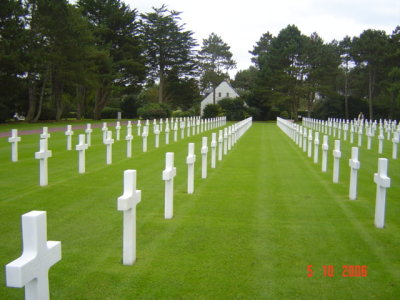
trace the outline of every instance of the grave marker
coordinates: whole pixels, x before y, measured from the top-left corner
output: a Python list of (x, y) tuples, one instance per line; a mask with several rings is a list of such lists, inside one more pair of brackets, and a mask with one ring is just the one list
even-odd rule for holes
[(43, 127), (42, 132), (42, 134), (40, 136), (41, 139), (48, 139), (52, 136), (48, 133), (48, 127)]
[(137, 134), (140, 138), (141, 134), (141, 122), (139, 119), (137, 122)]
[(93, 130), (92, 131), (91, 124), (87, 124), (87, 126), (85, 130), (86, 136), (86, 143), (88, 146), (89, 148), (91, 145), (91, 134)]
[(202, 137), (202, 146), (201, 150), (202, 158), (202, 179), (208, 178), (207, 177), (207, 158), (208, 148), (207, 144), (208, 142), (208, 138), (206, 137)]
[(171, 219), (173, 216), (173, 202), (174, 178), (176, 175), (176, 169), (174, 166), (174, 154), (173, 152), (170, 152), (166, 153), (166, 162), (165, 169), (162, 173), (162, 178), (165, 182), (165, 215), (165, 219)]
[(81, 174), (85, 173), (85, 150), (89, 149), (87, 144), (85, 144), (85, 134), (80, 134), (79, 137), (79, 144), (75, 147), (79, 154), (78, 155), (78, 172)]
[(218, 160), (221, 161), (222, 159), (223, 143), (223, 131), (221, 130), (219, 130), (218, 145)]
[(307, 153), (309, 158), (313, 157), (312, 156), (312, 148), (313, 138), (313, 134), (312, 129), (309, 129), (308, 132), (308, 153)]
[(132, 139), (133, 141), (132, 128), (131, 121), (128, 121), (127, 128), (127, 134), (125, 138), (125, 139), (127, 142), (127, 158), (131, 158), (132, 156)]
[(187, 190), (188, 194), (193, 194), (194, 190), (194, 164), (196, 160), (196, 155), (195, 157), (194, 150), (195, 144), (193, 143), (189, 143), (188, 146), (188, 155), (186, 161), (186, 162), (188, 166), (188, 175)]
[(141, 202), (141, 191), (136, 189), (136, 170), (124, 170), (124, 191), (122, 196), (118, 197), (117, 207), (118, 211), (123, 211), (123, 265), (133, 265), (136, 260), (136, 208), (137, 204)]
[(46, 300), (50, 298), (49, 293), (49, 286), (48, 273), (50, 268), (56, 263), (61, 260), (61, 242), (57, 241), (47, 241), (46, 211), (32, 211), (22, 215), (22, 226), (23, 252), (20, 258), (13, 261), (6, 265), (6, 286), (11, 287), (20, 288), (25, 287), (25, 299)]
[(351, 200), (356, 200), (357, 198), (357, 180), (358, 170), (360, 167), (360, 163), (358, 159), (358, 148), (356, 147), (352, 147), (352, 156), (350, 160), (349, 158), (349, 165), (351, 169), (350, 174), (349, 198)]
[(227, 155), (228, 147), (227, 148), (228, 144), (227, 146), (228, 142), (228, 135), (227, 128), (224, 128), (224, 138), (223, 153), (225, 155)]
[(11, 161), (13, 162), (17, 162), (18, 160), (18, 142), (22, 141), (21, 140), (21, 137), (18, 137), (18, 130), (16, 129), (12, 129), (10, 138), (8, 138), (8, 142), (11, 143)]
[(159, 125), (155, 124), (154, 127), (155, 143), (155, 148), (158, 148), (159, 146), (159, 136), (160, 134)]
[(392, 143), (393, 141), (392, 157), (393, 159), (397, 159), (398, 148), (400, 132), (399, 131), (395, 131), (393, 136)]
[(211, 168), (215, 168), (216, 166), (216, 148), (217, 146), (216, 133), (212, 133), (211, 150)]
[(41, 139), (40, 142), (40, 151), (35, 153), (35, 158), (40, 160), (40, 186), (47, 186), (48, 184), (48, 164), (47, 159), (52, 156), (52, 151), (48, 150), (48, 140), (46, 139)]
[(105, 122), (103, 122), (103, 126), (101, 130), (102, 130), (103, 134), (103, 144), (104, 142), (107, 138), (107, 131), (108, 133), (107, 123)]
[(326, 172), (327, 170), (327, 153), (329, 148), (328, 141), (328, 136), (326, 135), (323, 136), (322, 153), (322, 172)]
[(379, 154), (382, 154), (383, 150), (383, 143), (384, 139), (383, 130), (381, 126), (380, 128), (380, 132), (378, 138), (379, 142), (378, 151)]
[(72, 135), (75, 133), (72, 131), (72, 127), (71, 125), (67, 125), (67, 132), (66, 130), (65, 134), (67, 137), (67, 149), (68, 151), (72, 150)]
[(148, 127), (149, 129), (148, 125), (145, 125), (143, 129), (142, 138), (142, 148), (143, 152), (147, 152), (147, 143), (148, 131)]
[(335, 147), (333, 153), (334, 158), (333, 167), (333, 181), (334, 183), (338, 183), (339, 182), (340, 164), (341, 153), (340, 148), (340, 140), (335, 140)]
[(116, 140), (119, 141), (120, 141), (120, 132), (121, 128), (120, 123), (121, 122), (117, 121), (115, 129), (116, 131)]
[(103, 143), (106, 145), (106, 164), (112, 164), (112, 144), (114, 143), (114, 139), (112, 139), (112, 131), (107, 131), (106, 139), (105, 139)]
[(165, 131), (165, 142), (167, 146), (169, 143), (169, 137), (170, 131), (169, 124), (170, 123), (166, 122)]
[(378, 173), (374, 173), (374, 181), (377, 185), (376, 199), (375, 214), (375, 226), (378, 228), (383, 228), (385, 221), (385, 211), (386, 193), (386, 189), (390, 187), (390, 178), (387, 176), (388, 160), (384, 158), (379, 158), (378, 163)]
[(315, 132), (314, 145), (314, 163), (318, 163), (318, 160), (319, 156), (318, 154), (319, 150), (318, 152), (319, 146), (319, 132)]

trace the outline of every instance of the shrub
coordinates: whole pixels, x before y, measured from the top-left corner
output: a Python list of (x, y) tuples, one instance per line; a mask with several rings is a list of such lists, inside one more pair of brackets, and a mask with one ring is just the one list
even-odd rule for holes
[(223, 111), (224, 111), (227, 118), (227, 120), (233, 121), (237, 121), (242, 120), (245, 118), (246, 114), (246, 108), (244, 105), (244, 101), (240, 98), (227, 98), (220, 100), (218, 103), (221, 107)]
[(281, 112), (280, 113), (280, 117), (285, 119), (289, 119), (289, 113), (287, 111), (283, 111)]
[(205, 106), (203, 113), (203, 118), (214, 118), (220, 115), (221, 112), (222, 114), (222, 110), (221, 107), (217, 104), (209, 104)]
[(122, 110), (118, 108), (109, 107), (105, 107), (102, 112), (101, 114), (101, 118), (106, 119), (117, 119), (118, 115), (118, 111), (119, 112)]
[(173, 111), (172, 113), (172, 117), (176, 118), (183, 117), (188, 117), (195, 116), (194, 112), (190, 110), (186, 111), (183, 111), (178, 109), (178, 110)]
[(3, 123), (10, 119), (12, 116), (13, 115), (10, 109), (5, 105), (1, 103), (0, 104), (0, 123)]
[(166, 118), (170, 117), (171, 113), (171, 111), (168, 105), (164, 104), (154, 103), (150, 103), (138, 109), (137, 112), (138, 116), (143, 119), (155, 119)]
[(137, 112), (138, 108), (139, 108), (144, 105), (144, 104), (143, 100), (138, 99), (138, 97), (134, 95), (127, 95), (129, 96), (124, 96), (121, 103), (121, 109), (125, 118), (136, 118), (137, 116)]

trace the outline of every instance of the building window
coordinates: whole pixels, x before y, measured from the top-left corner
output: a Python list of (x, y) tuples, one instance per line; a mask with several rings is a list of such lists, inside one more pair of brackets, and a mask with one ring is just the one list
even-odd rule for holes
[(229, 92), (227, 92), (226, 97), (229, 98)]
[(218, 95), (218, 97), (221, 97), (221, 92), (219, 92)]

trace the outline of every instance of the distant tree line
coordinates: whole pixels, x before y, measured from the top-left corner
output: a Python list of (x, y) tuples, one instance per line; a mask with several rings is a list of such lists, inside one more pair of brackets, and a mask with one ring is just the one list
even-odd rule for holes
[(161, 110), (170, 115), (174, 110), (188, 114), (198, 114), (198, 108), (201, 97), (200, 80), (204, 89), (217, 85), (214, 81), (229, 77), (226, 72), (235, 62), (231, 60), (232, 54), (228, 51), (227, 64), (219, 65), (225, 60), (209, 61), (210, 51), (216, 51), (225, 45), (219, 37), (213, 33), (210, 38), (218, 37), (217, 41), (212, 40), (213, 47), (200, 52), (195, 50), (197, 43), (193, 36), (193, 32), (186, 30), (180, 22), (180, 13), (169, 9), (164, 5), (146, 14), (140, 14), (120, 0), (79, 0), (73, 5), (66, 0), (2, 0), (0, 6), (0, 120), (10, 119), (15, 112), (25, 115), (27, 121), (46, 119), (59, 120), (66, 117), (87, 118), (99, 119), (103, 117), (116, 117), (118, 111), (123, 111), (126, 117), (136, 117), (138, 108), (145, 107), (144, 112)]
[(278, 115), (295, 119), (300, 115), (310, 116), (325, 119), (329, 117), (348, 118), (355, 118), (361, 111), (368, 119), (385, 118), (400, 119), (400, 26), (396, 28), (390, 36), (383, 31), (370, 29), (363, 31), (360, 36), (351, 38), (347, 36), (341, 41), (333, 41), (326, 44), (316, 32), (309, 36), (303, 35), (295, 25), (290, 25), (280, 31), (276, 37), (268, 32), (263, 34), (250, 53), (254, 56), (252, 60), (255, 65), (236, 74), (234, 86), (241, 90), (244, 99), (256, 117), (260, 119), (273, 119)]
[[(229, 46), (215, 32), (203, 40), (200, 48), (193, 36), (193, 32), (185, 29), (180, 19), (180, 13), (169, 9), (164, 5), (144, 14), (132, 9), (121, 0), (77, 0), (75, 5), (65, 0), (2, 0), (0, 7), (0, 122), (10, 119), (15, 112), (24, 115), (27, 121), (49, 120), (59, 120), (63, 118), (115, 118), (118, 111), (122, 111), (124, 117), (151, 116), (184, 116), (199, 114), (199, 103), (205, 94), (213, 91), (222, 80), (229, 80), (228, 71), (236, 67)], [(251, 52), (254, 65), (246, 70), (238, 72), (232, 84), (240, 93), (241, 99), (237, 101), (227, 100), (213, 111), (219, 114), (226, 114), (235, 119), (249, 115), (261, 120), (272, 119), (279, 115), (296, 119), (298, 115), (307, 115), (321, 118), (334, 117), (354, 117), (361, 111), (369, 118), (400, 118), (400, 27), (396, 28), (390, 36), (379, 30), (366, 29), (360, 36), (326, 43), (315, 33), (310, 36), (303, 35), (295, 25), (289, 25), (275, 37), (268, 32), (262, 35)]]

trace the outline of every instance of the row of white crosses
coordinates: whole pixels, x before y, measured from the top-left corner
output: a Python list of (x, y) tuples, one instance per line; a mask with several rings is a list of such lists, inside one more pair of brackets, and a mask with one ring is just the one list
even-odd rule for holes
[[(118, 210), (124, 211), (123, 222), (123, 265), (133, 265), (136, 260), (136, 206), (141, 200), (141, 191), (136, 189), (136, 170), (126, 170), (124, 173), (124, 190), (123, 195), (118, 198)], [(165, 182), (164, 205), (164, 219), (173, 219), (174, 179), (177, 173), (176, 167), (174, 167), (174, 152), (167, 152), (165, 158), (165, 168), (162, 172), (162, 178)], [(194, 193), (194, 164), (196, 160), (196, 156), (194, 153), (195, 143), (188, 143), (188, 155), (185, 160), (188, 166), (188, 194)], [(248, 128), (249, 129), (253, 120), (249, 118), (234, 125), (230, 126), (232, 147)], [(208, 150), (207, 141), (207, 137), (203, 137), (201, 150), (202, 158), (202, 178), (207, 178), (207, 156)], [(211, 144), (214, 160), (211, 165), (215, 168), (216, 148), (217, 143), (216, 138), (216, 133), (212, 133), (212, 139)]]
[[(388, 158), (378, 158), (378, 173), (374, 173), (374, 181), (377, 185), (375, 216), (375, 226), (378, 228), (383, 228), (384, 226), (385, 206), (386, 198), (386, 189), (390, 187), (390, 179), (387, 175)], [(277, 126), (288, 135), (301, 149), (302, 145), (305, 153), (305, 138), (307, 129), (301, 126), (295, 124), (287, 120), (277, 117)], [(350, 200), (357, 200), (357, 174), (360, 167), (360, 162), (358, 159), (358, 147), (352, 147), (352, 155), (349, 161), (350, 173), (349, 196)], [(339, 161), (341, 157), (340, 144), (340, 140), (335, 140), (335, 147), (333, 151), (333, 156), (334, 160), (333, 167), (333, 183), (339, 183)], [(328, 141), (328, 135), (323, 135), (322, 154), (322, 172), (326, 172), (327, 168), (327, 153), (329, 148)], [(314, 163), (318, 163), (319, 132), (315, 132), (314, 147)], [(311, 133), (311, 141), (312, 139), (312, 129), (308, 129), (309, 134), (309, 138)], [(309, 144), (309, 149), (310, 151), (311, 144)]]
[[(32, 211), (22, 216), (22, 224), (23, 252), (20, 258), (13, 261), (6, 265), (6, 284), (8, 287), (25, 288), (25, 299), (30, 300), (45, 300), (50, 299), (48, 274), (50, 267), (61, 260), (61, 242), (57, 241), (47, 241), (46, 211)], [(136, 189), (136, 170), (126, 170), (124, 173), (123, 195), (117, 198), (117, 209), (124, 212), (123, 221), (123, 265), (133, 265), (136, 260), (136, 206), (141, 200), (141, 191)], [(173, 181), (176, 174), (176, 169), (174, 166), (174, 153), (168, 152), (166, 155), (166, 167), (162, 174), (162, 178), (165, 182), (165, 219), (171, 219), (173, 216)], [(230, 127), (231, 137), (231, 147), (236, 141), (251, 125), (251, 118)], [(41, 150), (37, 156), (41, 161), (46, 162), (45, 158), (49, 157), (47, 148), (47, 139), (49, 135), (41, 140)], [(85, 135), (79, 135), (79, 143), (76, 147), (84, 157), (84, 152), (88, 146), (85, 142)], [(189, 154), (187, 159), (188, 165), (194, 164), (195, 160), (194, 149), (194, 143), (189, 143)], [(208, 151), (207, 142), (207, 137), (203, 137), (203, 142), (201, 150), (202, 155), (205, 160)], [(211, 146), (214, 151), (213, 157), (215, 161), (216, 134), (213, 132)], [(206, 170), (207, 164), (203, 162), (202, 178), (206, 177)], [(105, 141), (109, 141), (111, 138), (110, 130), (106, 132)]]
[(392, 158), (397, 160), (398, 154), (398, 146), (400, 139), (400, 123), (398, 124), (396, 120), (380, 120), (379, 123), (375, 120), (374, 122), (366, 120), (356, 120), (329, 119), (326, 121), (309, 118), (303, 118), (302, 125), (313, 130), (319, 131), (337, 138), (342, 139), (342, 131), (343, 133), (343, 140), (347, 141), (348, 135), (350, 143), (354, 144), (354, 135), (358, 136), (358, 147), (362, 147), (362, 138), (365, 133), (367, 140), (367, 149), (372, 150), (373, 139), (376, 135), (378, 142), (378, 153), (382, 155), (383, 150), (385, 135), (387, 140), (392, 142)]
[[(40, 186), (44, 186), (48, 185), (48, 158), (52, 157), (52, 151), (48, 150), (48, 140), (50, 137), (47, 127), (43, 127), (43, 131), (40, 135), (40, 150), (35, 153), (35, 158), (40, 160), (39, 173), (40, 178), (39, 182)], [(188, 136), (190, 136), (190, 128), (193, 127), (193, 134), (197, 132), (202, 132), (203, 128), (212, 129), (226, 124), (226, 117), (202, 120), (197, 117), (190, 118), (171, 118), (171, 124), (175, 123), (175, 128), (177, 128), (177, 123), (181, 122), (183, 129), (186, 125), (188, 129)], [(84, 134), (79, 134), (79, 142), (75, 148), (78, 153), (78, 171), (80, 174), (85, 173), (85, 152), (91, 145), (91, 135), (93, 131), (91, 124), (87, 124)], [(112, 146), (115, 141), (112, 137), (112, 131), (108, 130), (107, 124), (105, 121), (101, 129), (103, 133), (103, 144), (106, 145), (106, 164), (112, 164)], [(11, 136), (8, 140), (11, 144), (11, 159), (14, 163), (18, 161), (18, 144), (21, 140), (16, 129), (12, 129)], [(127, 128), (127, 134), (125, 138), (127, 145), (127, 157), (132, 158), (132, 142), (133, 138), (131, 121), (128, 121)], [(159, 148), (159, 135), (162, 130), (163, 121), (158, 125), (156, 120), (153, 121), (154, 133), (156, 138), (155, 147)], [(67, 151), (72, 150), (72, 137), (74, 133), (71, 125), (67, 125), (67, 129), (65, 132), (67, 139)], [(148, 127), (149, 121), (147, 120), (143, 130), (143, 152), (147, 152), (147, 145)], [(169, 144), (169, 126), (170, 122), (167, 118), (165, 122), (166, 144)], [(116, 140), (120, 141), (120, 133), (121, 127), (119, 121), (115, 126), (116, 134)], [(140, 133), (140, 119), (137, 124), (138, 128), (138, 133)], [(195, 131), (195, 126), (190, 124), (197, 124), (197, 128)], [(175, 142), (177, 135), (175, 130)]]

